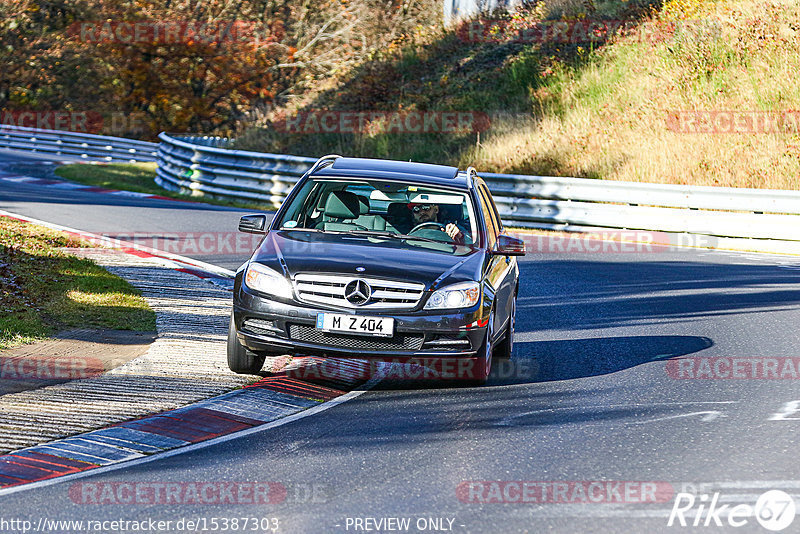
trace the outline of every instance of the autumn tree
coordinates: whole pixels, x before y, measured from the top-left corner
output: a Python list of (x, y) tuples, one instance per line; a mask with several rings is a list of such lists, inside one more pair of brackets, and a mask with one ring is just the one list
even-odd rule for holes
[(423, 3), (407, 0), (338, 0), (334, 1), (244, 0), (5, 0), (0, 8), (0, 109), (93, 110), (106, 116), (139, 114), (145, 118), (141, 136), (152, 138), (158, 131), (225, 133), (232, 131), (255, 110), (272, 108), (324, 78), (361, 62), (370, 54), (398, 38), (419, 18)]

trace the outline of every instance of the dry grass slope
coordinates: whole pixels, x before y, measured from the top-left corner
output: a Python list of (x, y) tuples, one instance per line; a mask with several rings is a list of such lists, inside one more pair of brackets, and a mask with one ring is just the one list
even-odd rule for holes
[[(506, 171), (554, 174), (646, 182), (786, 189), (800, 189), (800, 133), (790, 126), (782, 133), (685, 133), (670, 130), (668, 120), (673, 113), (689, 111), (719, 111), (780, 113), (800, 109), (800, 88), (793, 74), (800, 69), (800, 9), (797, 5), (744, 1), (706, 2), (678, 0), (682, 4), (695, 4), (690, 15), (719, 23), (720, 32), (701, 35), (690, 33), (657, 43), (631, 35), (599, 50), (583, 69), (562, 68), (552, 73), (553, 79), (542, 92), (554, 97), (555, 102), (534, 95), (532, 101), (549, 110), (538, 123), (532, 121), (520, 128), (508, 128), (489, 137), (481, 146), (461, 154), (460, 163), (474, 162), (478, 167)], [(661, 12), (662, 20), (669, 20), (681, 11), (668, 8), (679, 2), (670, 2)], [(643, 35), (658, 34), (645, 28)]]

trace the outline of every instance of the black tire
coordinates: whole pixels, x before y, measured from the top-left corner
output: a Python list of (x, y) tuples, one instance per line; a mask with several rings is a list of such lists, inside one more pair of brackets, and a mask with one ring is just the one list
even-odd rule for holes
[(262, 368), (265, 361), (265, 356), (257, 354), (249, 350), (240, 343), (237, 337), (233, 314), (231, 314), (227, 344), (227, 360), (230, 370), (239, 374), (257, 374)]
[(499, 359), (506, 360), (511, 359), (513, 354), (513, 340), (515, 328), (516, 296), (516, 294), (512, 300), (511, 308), (510, 312), (508, 325), (503, 340), (495, 346), (495, 357)]
[(487, 326), (487, 333), (486, 338), (482, 347), (476, 354), (476, 361), (473, 370), (472, 376), (465, 381), (470, 385), (482, 385), (486, 383), (491, 372), (494, 348), (491, 342), (491, 333), (493, 328), (494, 318), (494, 313), (492, 313)]

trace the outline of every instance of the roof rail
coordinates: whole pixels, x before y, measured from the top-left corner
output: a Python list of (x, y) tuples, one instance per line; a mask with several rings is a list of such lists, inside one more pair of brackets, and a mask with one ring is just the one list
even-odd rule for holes
[(326, 155), (319, 158), (304, 175), (308, 175), (319, 169), (325, 162), (329, 161), (333, 162), (338, 158), (343, 157), (335, 154), (329, 154), (331, 155)]

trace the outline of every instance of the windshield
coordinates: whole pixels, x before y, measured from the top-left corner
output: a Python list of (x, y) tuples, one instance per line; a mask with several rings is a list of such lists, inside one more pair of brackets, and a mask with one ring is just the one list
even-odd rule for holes
[[(337, 180), (312, 179), (307, 182), (286, 208), (283, 215), (275, 224), (274, 228), (284, 230), (304, 229), (324, 232), (366, 235), (384, 239), (395, 239), (404, 241), (408, 246), (434, 248), (445, 251), (454, 251), (461, 247), (470, 247), (478, 241), (478, 234), (472, 203), (466, 192), (376, 180), (353, 179)], [(448, 246), (433, 247), (432, 243)]]

